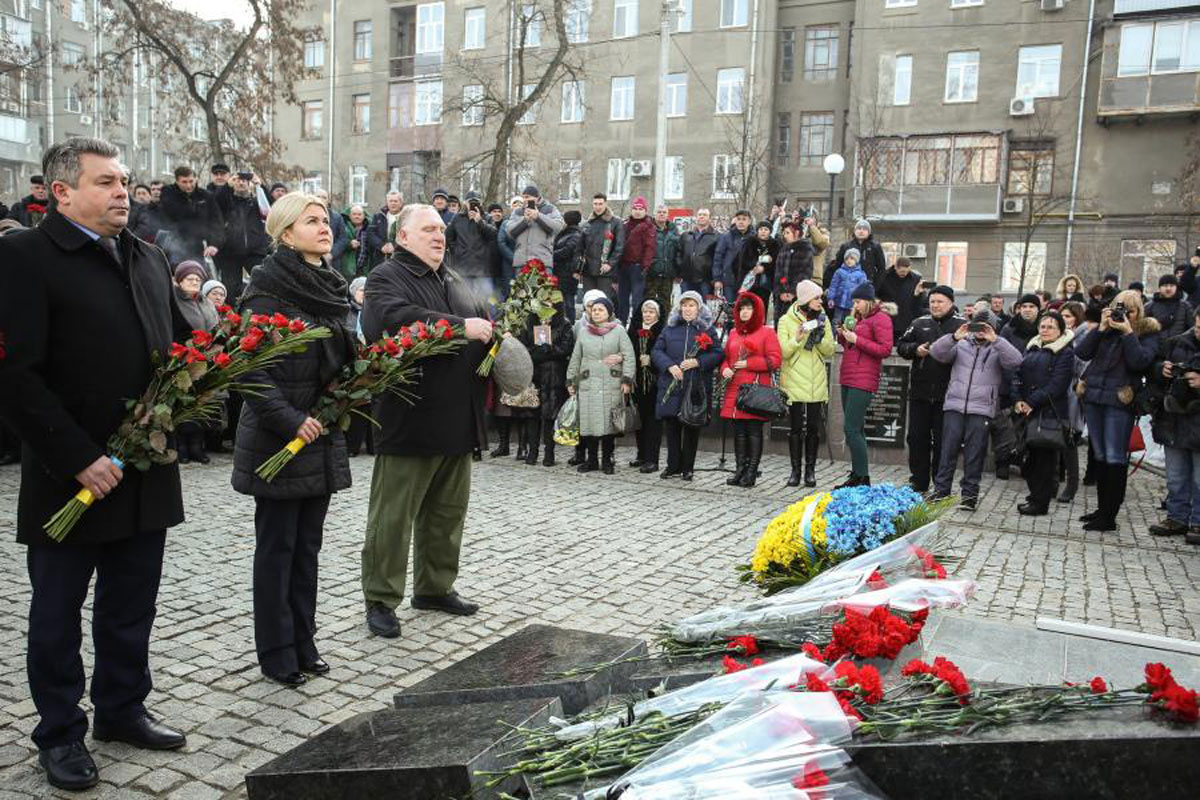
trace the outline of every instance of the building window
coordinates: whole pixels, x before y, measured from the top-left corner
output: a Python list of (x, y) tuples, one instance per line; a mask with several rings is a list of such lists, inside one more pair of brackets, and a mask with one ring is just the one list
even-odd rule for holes
[(918, 5), (918, 0), (886, 0), (885, 4), (885, 8), (891, 8), (914, 7)]
[(672, 16), (672, 33), (680, 33), (691, 32), (693, 28), (693, 0), (680, 0), (679, 5), (679, 13)]
[(839, 31), (837, 25), (824, 25), (805, 28), (805, 80), (814, 81), (834, 80), (837, 76)]
[(632, 75), (611, 78), (611, 88), (610, 121), (633, 120), (635, 108), (635, 79)]
[(350, 167), (348, 199), (349, 204), (365, 204), (367, 191), (368, 179), (368, 170), (366, 166), (356, 165)]
[(805, 112), (800, 115), (799, 165), (804, 166), (819, 166), (826, 155), (833, 151), (834, 112)]
[(73, 42), (63, 42), (61, 46), (61, 62), (64, 67), (82, 67), (86, 58), (85, 49), (83, 46)]
[(624, 38), (636, 36), (638, 28), (638, 0), (614, 0), (613, 34), (613, 38)]
[(1015, 95), (1019, 97), (1054, 97), (1058, 95), (1062, 45), (1051, 45), (1020, 47), (1017, 80)]
[(973, 102), (977, 100), (979, 72), (979, 51), (957, 51), (948, 53), (944, 98), (945, 102)]
[(566, 11), (566, 17), (564, 21), (568, 42), (572, 44), (586, 43), (588, 39), (588, 32), (591, 10), (590, 0), (569, 0)]
[(1122, 27), (1119, 47), (1118, 77), (1200, 70), (1200, 19), (1131, 24)]
[(518, 35), (523, 34), (523, 46), (529, 48), (540, 47), (540, 40), (543, 16), (538, 7), (533, 4), (525, 4), (521, 6), (519, 25), (521, 25), (521, 30)]
[(666, 156), (664, 160), (664, 200), (682, 200), (684, 196), (684, 160), (682, 156)]
[(984, 4), (984, 0), (951, 0), (950, 4), (951, 8), (961, 8), (977, 6), (981, 6)]
[(323, 100), (311, 100), (302, 102), (301, 135), (301, 139), (318, 139), (322, 136), (323, 128)]
[(968, 259), (968, 242), (938, 242), (936, 254), (936, 275), (935, 280), (940, 284), (947, 285), (956, 290), (964, 290), (966, 286)]
[(415, 53), (419, 55), (440, 54), (444, 47), (444, 3), (439, 2), (416, 5), (416, 34)]
[(784, 166), (788, 164), (791, 147), (791, 123), (792, 117), (791, 112), (777, 112), (775, 164)]
[[(530, 125), (535, 124), (539, 103), (532, 103), (529, 107), (518, 119), (516, 125)], [(536, 88), (536, 84), (524, 84), (522, 88), (522, 100), (528, 99)]]
[(514, 177), (514, 186), (513, 190), (514, 194), (520, 194), (523, 188), (534, 182), (533, 170), (532, 165), (527, 159), (515, 159), (512, 163), (512, 169)]
[(1054, 150), (1050, 147), (1018, 147), (1014, 145), (1010, 150), (1007, 193), (1011, 195), (1024, 196), (1031, 193), (1035, 195), (1047, 195), (1051, 193), (1053, 184)]
[(614, 158), (608, 158), (606, 184), (606, 193), (610, 200), (624, 200), (629, 198), (631, 180), (630, 159)]
[(80, 90), (77, 85), (70, 85), (66, 87), (65, 96), (65, 110), (72, 113), (82, 113), (83, 107)]
[(415, 125), (434, 125), (441, 123), (442, 99), (442, 80), (437, 80), (415, 81), (414, 120)]
[(582, 159), (559, 159), (559, 191), (558, 202), (563, 203), (576, 203), (580, 202), (582, 191)]
[(672, 73), (667, 76), (666, 93), (666, 113), (668, 117), (685, 117), (687, 110), (687, 96), (688, 78), (687, 73)]
[(893, 106), (904, 106), (909, 105), (911, 98), (911, 90), (913, 55), (897, 55), (895, 61), (893, 79)]
[(353, 45), (355, 61), (369, 61), (372, 57), (372, 33), (373, 25), (371, 20), (358, 20), (353, 23)]
[(903, 183), (908, 186), (981, 185), (999, 183), (998, 170), (1000, 146), (999, 137), (994, 135), (965, 135), (961, 136), (924, 136), (910, 137), (905, 148)]
[(582, 123), (584, 119), (584, 85), (582, 81), (567, 81), (562, 84), (562, 105), (560, 122), (565, 123)]
[(300, 191), (306, 194), (312, 194), (323, 189), (323, 182), (321, 174), (318, 172), (307, 173), (307, 175), (301, 179)]
[(303, 55), (305, 69), (312, 70), (316, 70), (320, 69), (324, 66), (325, 58), (325, 44), (323, 40), (305, 41)]
[(462, 121), (462, 126), (480, 126), (484, 124), (484, 85), (473, 84), (464, 86), (463, 90)]
[(462, 173), (461, 184), (461, 192), (464, 195), (471, 191), (478, 193), (482, 191), (482, 165), (475, 163), (464, 168)]
[(72, 22), (79, 24), (86, 24), (88, 21), (88, 17), (86, 4), (86, 0), (71, 0), (70, 5), (70, 18)]
[(740, 114), (743, 110), (743, 99), (745, 75), (745, 68), (728, 68), (718, 70), (717, 81), (716, 114)]
[(1015, 292), (1020, 288), (1026, 290), (1043, 287), (1047, 254), (1047, 244), (1043, 242), (1029, 242), (1028, 255), (1025, 259), (1025, 274), (1023, 283), (1021, 279), (1022, 256), (1025, 251), (1025, 242), (1004, 242), (1003, 249), (1002, 279), (1001, 290)]
[(735, 199), (737, 192), (737, 176), (739, 160), (736, 155), (724, 154), (713, 155), (712, 170), (712, 198), (717, 199)]
[(748, 17), (748, 0), (721, 0), (720, 23), (720, 27), (724, 28), (744, 26), (747, 25)]
[(464, 27), (463, 50), (481, 49), (485, 47), (486, 25), (486, 7), (475, 7), (464, 10)]
[(1157, 284), (1157, 280), (1161, 275), (1173, 273), (1177, 246), (1175, 240), (1123, 240), (1121, 244), (1121, 277), (1126, 280), (1139, 280), (1149, 286)]
[(779, 78), (780, 82), (787, 83), (792, 81), (794, 75), (795, 59), (796, 33), (795, 28), (788, 28), (781, 29), (779, 46), (780, 54), (780, 67)]
[(352, 95), (351, 121), (353, 134), (366, 134), (370, 132), (371, 95), (367, 93)]

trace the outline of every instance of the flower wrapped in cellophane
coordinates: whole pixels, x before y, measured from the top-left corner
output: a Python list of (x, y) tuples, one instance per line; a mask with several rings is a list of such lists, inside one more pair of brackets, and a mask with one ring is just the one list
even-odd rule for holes
[[(515, 337), (524, 330), (530, 315), (536, 315), (543, 324), (548, 323), (555, 313), (555, 305), (563, 302), (564, 298), (559, 287), (559, 280), (540, 259), (530, 259), (518, 271), (511, 283), (508, 297), (499, 310), (499, 317), (494, 324), (494, 343), (476, 372), (481, 376), (489, 375), (500, 353), (505, 332)], [(521, 386), (510, 392), (511, 387), (505, 387), (505, 391), (515, 394), (525, 387)]]

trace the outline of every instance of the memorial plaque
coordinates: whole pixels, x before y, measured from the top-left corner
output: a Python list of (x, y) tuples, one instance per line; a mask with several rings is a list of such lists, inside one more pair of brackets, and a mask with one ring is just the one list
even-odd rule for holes
[(904, 448), (906, 438), (909, 365), (886, 363), (882, 365), (878, 390), (871, 399), (866, 411), (864, 423), (864, 432), (866, 440), (872, 444), (885, 447)]

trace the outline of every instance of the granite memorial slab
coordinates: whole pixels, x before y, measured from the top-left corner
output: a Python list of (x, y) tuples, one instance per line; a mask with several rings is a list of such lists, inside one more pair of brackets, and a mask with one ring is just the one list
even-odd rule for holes
[(540, 726), (563, 713), (558, 698), (539, 698), (440, 706), (435, 708), (392, 708), (361, 714), (330, 728), (249, 773), (245, 780), (249, 800), (342, 800), (346, 798), (402, 798), (412, 800), (490, 800), (503, 791), (513, 794), (525, 788), (525, 780), (519, 776), (490, 790), (476, 773), (502, 767), (502, 754), (516, 745), (509, 726)]
[(639, 666), (638, 662), (618, 664), (590, 673), (564, 677), (562, 673), (575, 669), (646, 654), (646, 644), (640, 639), (581, 631), (535, 623), (446, 668), (396, 695), (396, 708), (412, 708), (542, 697), (558, 697), (567, 715), (574, 715), (601, 698), (630, 691), (630, 679)]

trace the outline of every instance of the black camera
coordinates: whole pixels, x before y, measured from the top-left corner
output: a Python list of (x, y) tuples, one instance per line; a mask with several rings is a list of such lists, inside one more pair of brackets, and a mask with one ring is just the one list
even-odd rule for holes
[(472, 198), (467, 201), (468, 207), (470, 209), (478, 212), (482, 212), (482, 205), (480, 200)]
[(1124, 303), (1120, 302), (1114, 304), (1110, 316), (1110, 321), (1121, 322), (1125, 322), (1127, 318), (1127, 309)]
[(1164, 401), (1164, 409), (1171, 413), (1194, 413), (1195, 409), (1190, 405), (1197, 401), (1197, 392), (1189, 385), (1188, 376), (1192, 374), (1200, 373), (1200, 362), (1195, 360), (1184, 363), (1173, 363), (1172, 377)]

